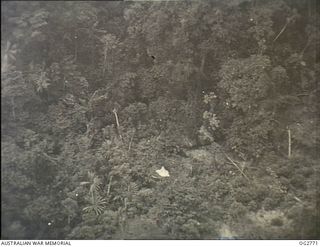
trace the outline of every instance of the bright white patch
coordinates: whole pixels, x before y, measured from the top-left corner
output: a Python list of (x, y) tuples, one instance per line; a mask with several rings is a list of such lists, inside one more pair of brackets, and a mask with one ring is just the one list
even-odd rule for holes
[(48, 222), (48, 226), (51, 226), (52, 223), (50, 222)]
[(76, 193), (75, 195), (77, 198), (78, 194), (78, 193)]
[(155, 171), (157, 172), (159, 176), (164, 177), (169, 177), (170, 176), (168, 171), (162, 166), (161, 169)]
[(251, 23), (253, 20), (253, 18), (250, 18)]

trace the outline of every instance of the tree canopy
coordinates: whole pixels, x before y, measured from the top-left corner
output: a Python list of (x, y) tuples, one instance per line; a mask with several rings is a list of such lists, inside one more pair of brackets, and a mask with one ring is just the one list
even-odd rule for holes
[(319, 112), (320, 108), (319, 71), (319, 3), (315, 0), (245, 0), (205, 1), (60, 1), (1, 1), (1, 8), (1, 115), (2, 239), (291, 239), (313, 239), (320, 236), (319, 228)]

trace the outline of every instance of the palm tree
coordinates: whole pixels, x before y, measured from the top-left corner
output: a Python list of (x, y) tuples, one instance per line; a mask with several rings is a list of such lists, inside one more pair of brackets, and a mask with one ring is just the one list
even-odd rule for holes
[(4, 51), (4, 55), (1, 60), (1, 72), (4, 73), (8, 72), (8, 71), (12, 65), (11, 61), (15, 61), (16, 60), (17, 46), (16, 44), (13, 44), (9, 41), (7, 41), (5, 50)]
[(94, 173), (89, 171), (88, 174), (88, 180), (90, 181), (85, 181), (80, 183), (80, 185), (86, 185), (90, 184), (89, 194), (93, 196), (93, 195), (98, 193), (101, 189), (101, 187), (100, 187), (102, 183), (100, 178), (97, 177)]
[(80, 185), (90, 185), (89, 194), (90, 198), (89, 201), (91, 205), (88, 206), (83, 209), (84, 211), (88, 212), (93, 211), (98, 215), (102, 213), (105, 208), (106, 200), (99, 195), (99, 191), (101, 190), (101, 187), (100, 187), (102, 183), (100, 178), (97, 177), (94, 173), (89, 171), (88, 174), (88, 181), (81, 182)]

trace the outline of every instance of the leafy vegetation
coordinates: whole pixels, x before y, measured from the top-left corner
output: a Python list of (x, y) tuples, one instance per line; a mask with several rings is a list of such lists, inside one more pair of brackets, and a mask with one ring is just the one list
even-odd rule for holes
[(319, 146), (320, 142), (319, 129), (320, 92), (319, 87), (319, 8), (317, 0), (271, 0), (265, 1), (243, 0), (220, 1), (55, 2), (37, 1), (29, 2), (1, 1), (2, 39), (1, 43), (2, 103), (1, 117), (2, 239), (291, 239), (319, 239)]

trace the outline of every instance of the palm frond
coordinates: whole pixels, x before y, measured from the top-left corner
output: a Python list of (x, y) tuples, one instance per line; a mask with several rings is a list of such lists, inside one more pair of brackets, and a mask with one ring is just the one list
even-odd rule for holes
[(93, 181), (95, 177), (95, 176), (94, 172), (88, 171), (88, 177), (89, 181)]
[(95, 177), (92, 182), (92, 184), (91, 184), (89, 193), (92, 194), (94, 194), (99, 193), (97, 192), (101, 190), (101, 187), (100, 187), (102, 183), (101, 181), (102, 180), (97, 177)]
[(37, 92), (42, 92), (47, 89), (50, 84), (51, 83), (48, 83), (49, 80), (46, 75), (46, 72), (42, 71), (40, 74), (39, 78), (35, 81), (37, 88)]
[(80, 185), (86, 185), (91, 183), (89, 182), (83, 181), (85, 182), (80, 182)]
[(86, 181), (80, 182), (80, 185), (86, 185), (90, 184), (89, 194), (94, 195), (92, 194), (96, 194), (101, 190), (101, 186), (102, 182), (101, 179), (97, 177), (94, 173), (89, 171), (88, 174), (88, 181)]
[(105, 209), (106, 205), (107, 204), (106, 199), (102, 198), (102, 197), (98, 195), (96, 196), (91, 197), (90, 204), (90, 205), (84, 208), (83, 207), (83, 211), (88, 212), (92, 212), (92, 211), (96, 213), (96, 215), (100, 215)]
[(128, 192), (131, 192), (131, 194), (136, 194), (138, 192), (139, 188), (137, 184), (133, 182), (131, 182), (128, 186)]

